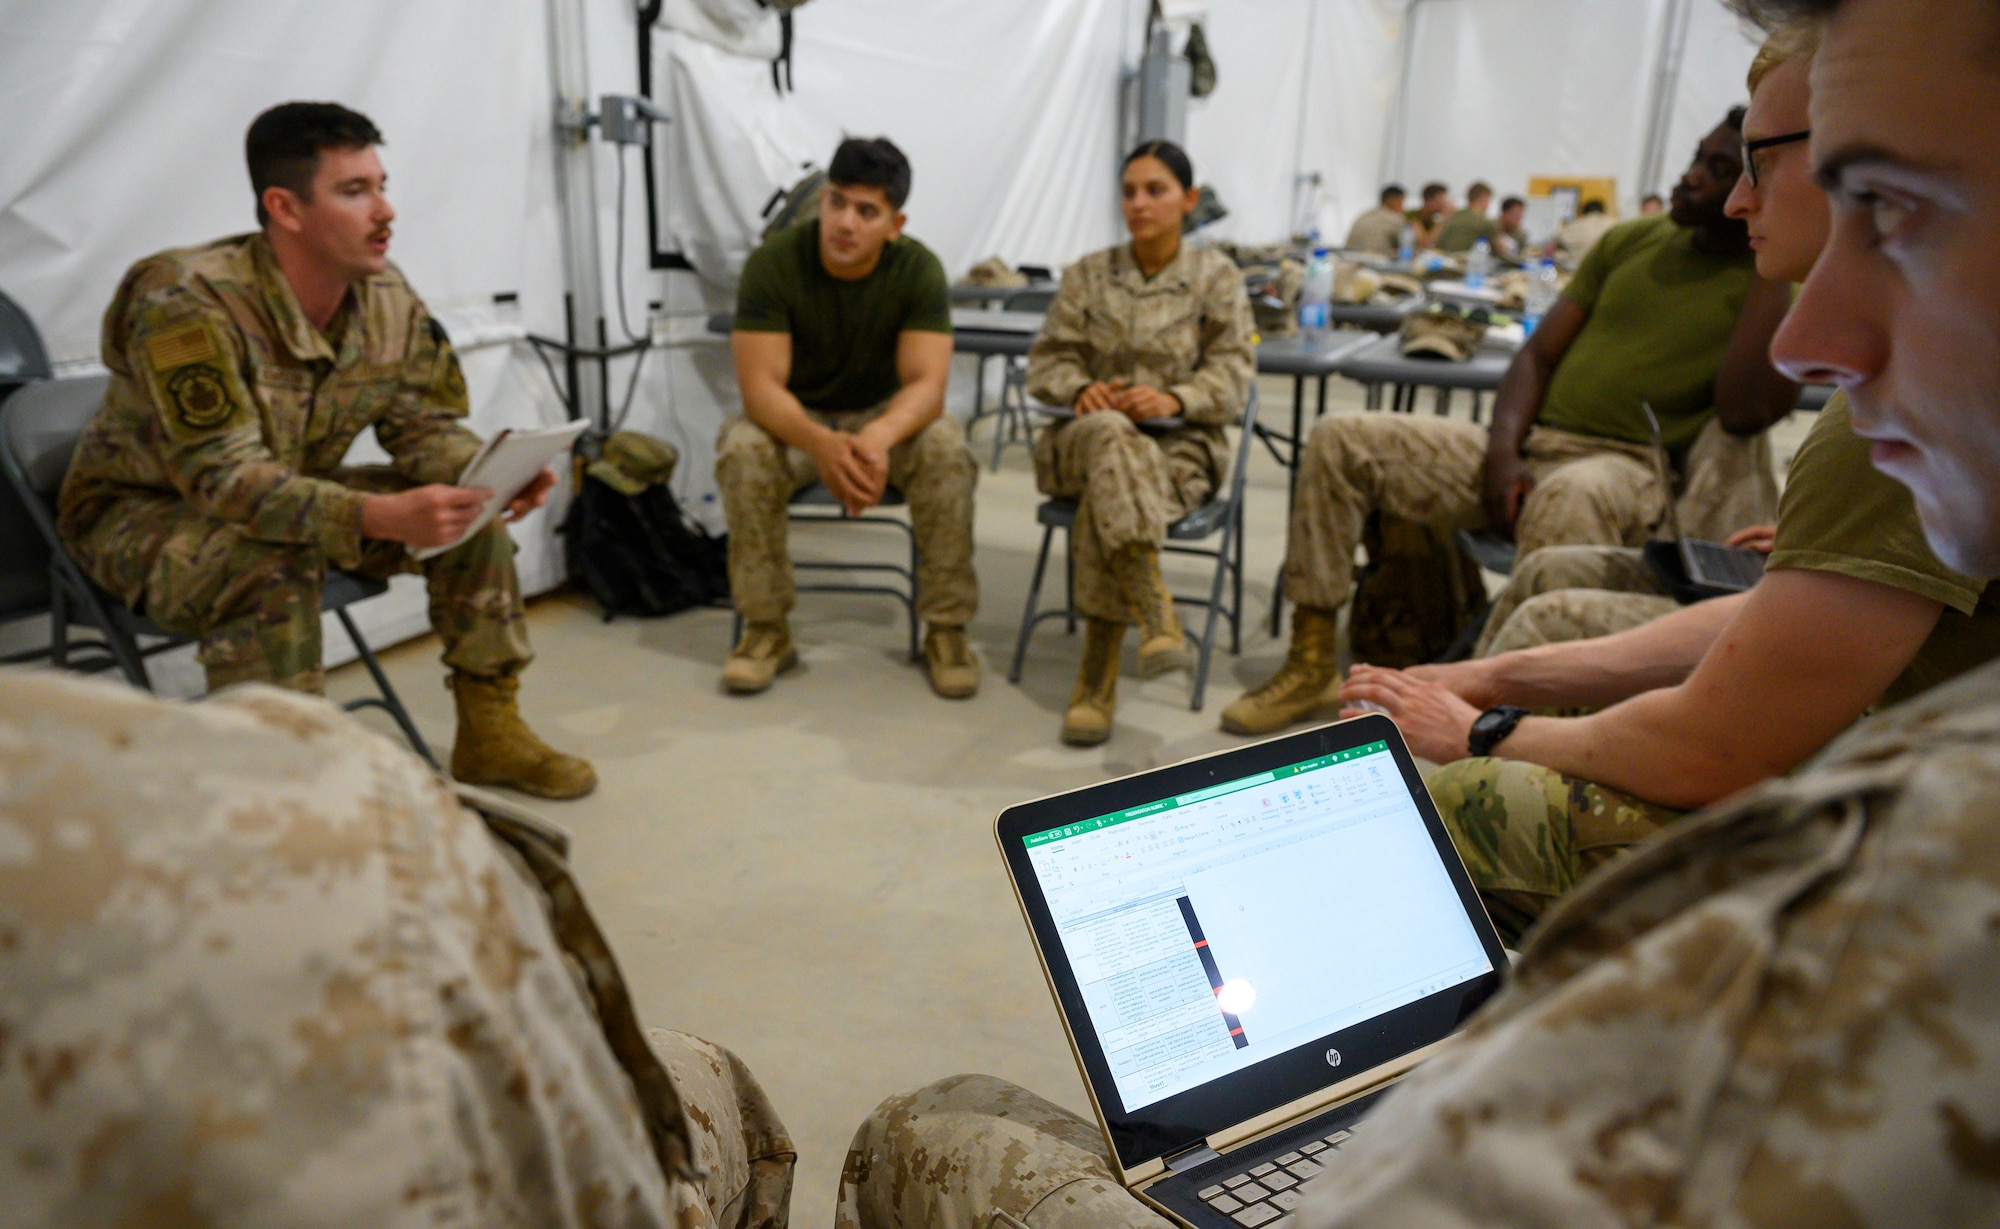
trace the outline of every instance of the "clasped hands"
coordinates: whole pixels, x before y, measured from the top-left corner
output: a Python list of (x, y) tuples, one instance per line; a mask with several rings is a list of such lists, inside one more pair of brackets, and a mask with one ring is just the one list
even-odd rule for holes
[(881, 440), (865, 425), (861, 430), (851, 433), (828, 428), (812, 453), (821, 481), (850, 516), (856, 516), (879, 503), (887, 486), (889, 471), (889, 445)]
[(1113, 411), (1124, 414), (1135, 423), (1150, 419), (1173, 417), (1181, 414), (1184, 408), (1179, 399), (1172, 394), (1144, 385), (1130, 384), (1121, 378), (1110, 381), (1096, 381), (1085, 387), (1075, 400), (1073, 408), (1078, 416), (1105, 411)]
[[(455, 543), (473, 523), (494, 492), (484, 487), (469, 488), (446, 484), (428, 484), (399, 492), (369, 495), (362, 504), (361, 533), (364, 538), (401, 542), (420, 550)], [(552, 470), (545, 468), (507, 504), (506, 522), (513, 523), (544, 504), (557, 479)]]

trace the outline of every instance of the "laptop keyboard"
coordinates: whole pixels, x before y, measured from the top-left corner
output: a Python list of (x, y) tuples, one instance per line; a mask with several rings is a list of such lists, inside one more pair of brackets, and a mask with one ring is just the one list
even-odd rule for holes
[(1302, 1201), (1300, 1186), (1323, 1171), (1333, 1154), (1352, 1138), (1352, 1130), (1343, 1128), (1206, 1186), (1196, 1192), (1197, 1199), (1247, 1229), (1288, 1229), (1290, 1216)]
[(1756, 585), (1763, 575), (1763, 557), (1760, 552), (1703, 541), (1690, 540), (1687, 544), (1694, 564), (1694, 578), (1704, 583), (1747, 590)]

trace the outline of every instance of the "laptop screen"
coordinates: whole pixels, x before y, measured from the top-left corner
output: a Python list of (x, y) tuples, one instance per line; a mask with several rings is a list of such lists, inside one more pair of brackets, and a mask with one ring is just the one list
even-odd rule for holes
[(1337, 750), (1019, 837), (1117, 1098), (1126, 1115), (1489, 974), (1495, 967), (1388, 741)]

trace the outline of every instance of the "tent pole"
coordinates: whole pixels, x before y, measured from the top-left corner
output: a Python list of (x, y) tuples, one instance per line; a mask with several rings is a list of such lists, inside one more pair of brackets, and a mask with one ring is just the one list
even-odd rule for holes
[(1671, 132), (1673, 111), (1683, 70), (1692, 10), (1689, 0), (1669, 0), (1661, 46), (1661, 61), (1655, 81), (1647, 130), (1634, 198), (1659, 191), (1667, 154), (1666, 145)]
[[(554, 114), (552, 123), (558, 210), (563, 246), (568, 318), (565, 335), (571, 338), (596, 338), (602, 333), (604, 296), (594, 158), (589, 121), (590, 91), (585, 26), (585, 0), (548, 0)], [(602, 363), (578, 363), (573, 409), (585, 413), (608, 396)]]

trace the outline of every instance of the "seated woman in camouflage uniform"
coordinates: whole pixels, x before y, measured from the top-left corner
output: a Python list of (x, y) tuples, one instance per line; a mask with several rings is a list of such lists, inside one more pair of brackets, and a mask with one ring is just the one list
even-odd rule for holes
[[(1110, 734), (1121, 643), (1128, 623), (1141, 624), (1138, 669), (1145, 678), (1187, 666), (1185, 639), (1160, 571), (1159, 554), (1169, 523), (1210, 500), (1224, 472), (1229, 450), (1223, 427), (1237, 417), (1254, 370), (1251, 314), (1240, 273), (1226, 257), (1182, 244), (1181, 224), (1198, 199), (1187, 154), (1169, 141), (1145, 142), (1127, 158), (1122, 175), (1123, 211), (1132, 242), (1088, 255), (1066, 270), (1046, 323), (1029, 354), (1027, 389), (1041, 402), (1074, 409), (1076, 418), (1051, 424), (1035, 442), (1037, 483), (1042, 493), (1079, 502), (1070, 540), (1076, 609), (1086, 618), (1088, 631), (1082, 666), (1061, 730), (1062, 741), (1076, 745), (1101, 744)], [(1141, 429), (1140, 423), (1177, 418), (1179, 425)]]

